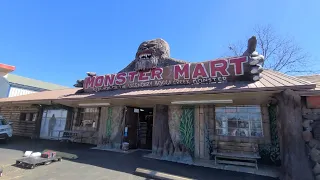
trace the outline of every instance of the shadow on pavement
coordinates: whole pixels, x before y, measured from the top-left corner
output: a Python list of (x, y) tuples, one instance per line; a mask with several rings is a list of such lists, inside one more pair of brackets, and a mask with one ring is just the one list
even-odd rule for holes
[[(21, 151), (21, 156), (15, 158), (18, 159), (22, 157), (23, 152), (28, 150), (41, 152), (46, 149), (49, 149), (58, 151), (77, 155), (78, 159), (67, 159), (70, 161), (100, 167), (122, 172), (133, 174), (137, 168), (143, 168), (179, 176), (202, 180), (214, 180), (274, 180), (274, 178), (259, 176), (245, 173), (241, 173), (194, 166), (164, 161), (150, 159), (142, 157), (142, 156), (151, 152), (147, 151), (137, 151), (127, 154), (114, 152), (95, 150), (89, 149), (95, 146), (92, 145), (75, 143), (63, 143), (58, 141), (40, 140), (16, 137), (12, 141), (7, 144), (0, 144), (0, 154), (2, 149), (9, 149)], [(11, 163), (15, 165), (15, 161)]]

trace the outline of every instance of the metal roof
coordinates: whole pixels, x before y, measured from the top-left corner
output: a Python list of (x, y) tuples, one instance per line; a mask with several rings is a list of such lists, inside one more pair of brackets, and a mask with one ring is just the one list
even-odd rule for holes
[(12, 97), (6, 98), (0, 98), (0, 103), (15, 102), (19, 102), (36, 101), (40, 101), (55, 100), (60, 98), (61, 96), (66, 95), (74, 94), (79, 90), (81, 89), (77, 88), (69, 88), (67, 89), (56, 90), (50, 91), (46, 91), (38, 92), (30, 94), (19, 96)]
[(287, 89), (300, 90), (314, 89), (316, 85), (313, 83), (300, 79), (277, 72), (270, 70), (266, 70), (262, 72), (263, 77), (260, 81), (254, 82), (249, 82), (241, 81), (225, 83), (221, 83), (206, 85), (185, 85), (167, 86), (147, 88), (133, 89), (116, 90), (110, 91), (104, 91), (93, 93), (73, 94), (75, 95), (70, 94), (60, 98), (64, 99), (93, 98), (107, 98), (120, 97), (141, 96), (164, 95), (185, 94), (212, 93), (221, 93), (244, 92), (271, 91), (275, 91)]
[(64, 100), (68, 99), (99, 98), (109, 98), (141, 96), (171, 95), (180, 94), (218, 93), (246, 92), (273, 91), (277, 91), (287, 89), (292, 89), (298, 91), (304, 91), (316, 88), (316, 84), (305, 80), (290, 76), (277, 72), (270, 70), (264, 70), (262, 74), (263, 78), (259, 81), (255, 82), (246, 82), (240, 81), (236, 82), (222, 83), (207, 85), (184, 85), (155, 87), (151, 88), (129, 89), (96, 92), (94, 93), (76, 93), (81, 88), (75, 88), (60, 90), (48, 91), (31, 94), (27, 95), (8, 98), (0, 99), (0, 103), (11, 102), (31, 101), (48, 100)]
[(13, 74), (8, 74), (5, 76), (9, 83), (14, 84), (31, 87), (37, 88), (45, 90), (52, 90), (63, 89), (70, 88), (68, 87), (67, 87), (55, 84), (42, 81), (29, 78)]
[(320, 95), (320, 75), (318, 74), (314, 74), (316, 75), (300, 76), (296, 76), (297, 78), (312, 82), (312, 83), (316, 83), (316, 88), (313, 89), (307, 90), (300, 92), (300, 95), (305, 96), (307, 96)]
[(312, 82), (317, 84), (317, 86), (320, 86), (320, 74), (313, 74), (315, 75), (300, 76), (296, 76), (297, 78), (302, 79), (307, 81)]

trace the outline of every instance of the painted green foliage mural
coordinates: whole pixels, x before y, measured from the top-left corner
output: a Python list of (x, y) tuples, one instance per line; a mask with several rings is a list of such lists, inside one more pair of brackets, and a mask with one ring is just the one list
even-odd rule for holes
[(268, 107), (270, 124), (271, 139), (271, 143), (269, 144), (264, 145), (260, 145), (260, 155), (261, 155), (263, 159), (270, 159), (272, 163), (272, 164), (279, 165), (281, 164), (280, 159), (280, 150), (278, 134), (277, 126), (276, 111), (276, 105), (271, 105)]
[(103, 123), (104, 123), (101, 127), (101, 131), (103, 131), (101, 145), (103, 146), (107, 146), (111, 148), (119, 148), (121, 144), (122, 138), (122, 132), (124, 128), (125, 123), (124, 125), (125, 119), (124, 121), (125, 113), (125, 107), (123, 106), (114, 106), (110, 107), (106, 107), (104, 114), (105, 114)]
[(271, 160), (276, 164), (280, 163), (280, 148), (278, 134), (277, 126), (276, 111), (276, 107), (275, 105), (271, 105), (270, 107), (269, 105), (269, 113), (270, 121), (271, 137), (271, 141), (270, 156)]
[(169, 156), (164, 155), (164, 157), (175, 162), (181, 162), (189, 164), (193, 164), (194, 148), (194, 118), (195, 110), (193, 106), (188, 106), (172, 105), (169, 109), (168, 126), (171, 140), (166, 140), (172, 142), (173, 148), (165, 144), (165, 148), (168, 147)]
[(180, 127), (179, 127), (181, 139), (181, 143), (187, 148), (191, 155), (194, 155), (194, 107), (186, 106), (188, 107), (183, 106), (182, 109), (181, 119), (180, 123)]

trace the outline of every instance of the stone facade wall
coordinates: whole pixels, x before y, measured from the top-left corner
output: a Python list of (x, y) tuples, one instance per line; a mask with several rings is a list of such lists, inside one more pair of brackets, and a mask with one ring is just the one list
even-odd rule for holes
[(302, 109), (303, 117), (304, 120), (312, 120), (312, 122), (310, 122), (312, 127), (312, 132), (313, 138), (320, 141), (320, 109), (310, 109), (305, 106), (307, 105), (304, 105)]
[(305, 141), (307, 146), (306, 147), (308, 150), (309, 156), (311, 160), (314, 175), (316, 180), (320, 180), (320, 109), (315, 109), (307, 108), (306, 103), (306, 99), (302, 97), (302, 109), (303, 125), (302, 123), (303, 129), (303, 137)]

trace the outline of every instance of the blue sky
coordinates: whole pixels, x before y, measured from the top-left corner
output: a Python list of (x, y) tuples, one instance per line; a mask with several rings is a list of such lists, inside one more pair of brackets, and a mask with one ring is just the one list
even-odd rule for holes
[(75, 81), (85, 77), (85, 72), (92, 71), (102, 74), (115, 73), (130, 63), (133, 59), (138, 46), (142, 41), (157, 38), (162, 38), (169, 42), (171, 49), (171, 57), (193, 62), (213, 59), (221, 56), (228, 51), (228, 44), (242, 40), (252, 35), (253, 28), (257, 25), (271, 24), (279, 34), (293, 36), (295, 40), (305, 51), (310, 52), (312, 60), (317, 61), (313, 68), (320, 69), (319, 61), (320, 57), (320, 34), (320, 0), (301, 1), (297, 0), (285, 0), (281, 1), (273, 0), (264, 1), (248, 0), (237, 1), (233, 0), (206, 0), (190, 1), (186, 0), (136, 1), (115, 1), (97, 0), (93, 1), (75, 0), (57, 0), (53, 1), (33, 0), (26, 1), (22, 0), (11, 1), (3, 0), (0, 4), (0, 62), (16, 66), (15, 74), (72, 87)]

